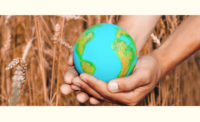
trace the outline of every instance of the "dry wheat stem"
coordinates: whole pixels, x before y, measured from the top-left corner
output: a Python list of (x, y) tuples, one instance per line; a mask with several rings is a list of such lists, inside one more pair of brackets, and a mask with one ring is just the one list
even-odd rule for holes
[(155, 36), (152, 32), (151, 36), (153, 40), (153, 42), (157, 44), (159, 47), (160, 45), (161, 44), (159, 38), (158, 40), (157, 36)]
[(6, 16), (5, 20), (5, 24), (7, 24), (10, 19), (13, 15), (9, 15), (7, 16)]
[(113, 16), (112, 14), (109, 18), (108, 23), (112, 23), (113, 17)]
[(27, 55), (30, 48), (32, 44), (33, 39), (31, 39), (26, 46), (26, 47), (22, 56), (22, 60), (26, 61), (25, 60)]
[(53, 87), (54, 83), (55, 75), (55, 67), (56, 53), (56, 46), (54, 43), (53, 50), (53, 60), (52, 67), (51, 80), (50, 93), (50, 104), (52, 101)]
[(79, 15), (66, 15), (65, 17), (66, 21), (73, 20), (71, 19), (76, 20), (82, 20), (86, 22), (88, 21)]
[(39, 34), (41, 34), (39, 26), (39, 18), (35, 16), (34, 17), (34, 21), (36, 33), (37, 40), (38, 52), (39, 58), (40, 64), (39, 62), (39, 67), (41, 71), (42, 81), (43, 87), (44, 101), (47, 102), (49, 101), (48, 98), (46, 84), (46, 76), (44, 68), (44, 59), (43, 52), (43, 48), (40, 46), (42, 46), (41, 42), (42, 43), (41, 35)]
[[(60, 87), (59, 89), (60, 77), (60, 66), (61, 54), (60, 56), (61, 52), (61, 45), (59, 42), (59, 52), (58, 59), (57, 74), (57, 79), (56, 94), (56, 107), (58, 104), (59, 97), (59, 93)], [(65, 20), (63, 16), (61, 19), (60, 35), (59, 39), (62, 39), (63, 37), (64, 26)]]
[(8, 26), (6, 24), (6, 29), (5, 27), (6, 33), (6, 39), (4, 44), (2, 48), (1, 49), (1, 54), (4, 55), (5, 55), (5, 51), (6, 52), (10, 49), (11, 41), (12, 41), (11, 38), (11, 32)]
[(18, 58), (13, 59), (8, 65), (5, 69), (7, 70), (11, 69), (18, 64), (21, 58), (17, 57)]
[(20, 58), (18, 57), (12, 60), (5, 69), (7, 70), (11, 69), (15, 66), (20, 63), (20, 60), (22, 60), (25, 64), (26, 60), (25, 60), (27, 55), (32, 43), (33, 39), (31, 39), (26, 46), (24, 51), (22, 55), (22, 58)]
[(53, 92), (53, 87), (54, 83), (53, 85), (55, 78), (55, 66), (56, 56), (56, 52), (57, 46), (56, 46), (58, 38), (58, 37), (60, 34), (60, 25), (57, 23), (54, 28), (55, 33), (54, 34), (52, 40), (54, 41), (53, 45), (54, 43), (53, 48), (53, 59), (52, 68), (51, 79), (50, 94), (50, 104), (52, 104), (53, 100), (52, 96)]
[(16, 105), (18, 102), (20, 95), (21, 89), (26, 79), (26, 71), (27, 65), (25, 61), (21, 59), (20, 61), (20, 65), (17, 65), (16, 69), (14, 73), (14, 76), (12, 78), (12, 91), (10, 100), (10, 104), (8, 105)]
[(26, 46), (26, 47), (23, 54), (22, 58), (19, 58), (19, 57), (12, 60), (6, 68), (6, 70), (8, 70), (12, 68), (17, 65), (16, 69), (14, 73), (14, 75), (12, 79), (12, 90), (10, 102), (10, 105), (16, 105), (18, 102), (20, 95), (21, 89), (25, 81), (26, 77), (26, 69), (27, 65), (25, 60), (28, 52), (31, 46), (32, 40), (34, 39), (31, 39)]
[(60, 43), (67, 48), (72, 49), (73, 48), (70, 44), (66, 42), (62, 39), (59, 39)]
[[(23, 54), (22, 58), (17, 58), (12, 61), (11, 62), (8, 66), (7, 68), (6, 66), (6, 70), (13, 68), (15, 65), (17, 65), (13, 78), (12, 79), (12, 90), (10, 102), (10, 105), (16, 105), (18, 102), (20, 95), (21, 89), (26, 79), (26, 66), (27, 68), (26, 60), (25, 60), (32, 43), (33, 39), (31, 39), (26, 46), (26, 47)], [(19, 64), (20, 62), (20, 65), (18, 65), (17, 64)]]

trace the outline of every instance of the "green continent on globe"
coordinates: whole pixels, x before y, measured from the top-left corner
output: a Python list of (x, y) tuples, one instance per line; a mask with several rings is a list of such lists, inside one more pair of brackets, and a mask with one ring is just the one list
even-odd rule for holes
[(76, 46), (76, 51), (80, 59), (80, 63), (82, 68), (84, 72), (86, 72), (90, 74), (94, 74), (96, 68), (94, 64), (92, 62), (84, 60), (82, 57), (84, 51), (87, 43), (91, 41), (92, 40), (94, 36), (93, 32), (86, 32), (84, 33), (83, 33), (77, 41)]
[(95, 65), (91, 62), (89, 61), (82, 60), (81, 65), (82, 68), (84, 72), (86, 72), (90, 74), (94, 74), (94, 73), (96, 69)]
[[(122, 68), (119, 74), (118, 73), (118, 77), (120, 77), (124, 76), (128, 73), (129, 69), (132, 65), (134, 62), (136, 58), (136, 53), (134, 53), (134, 49), (135, 45), (132, 39), (127, 32), (119, 28), (115, 28), (117, 29), (116, 40), (113, 42), (112, 47), (112, 48), (116, 54), (117, 54), (120, 59), (122, 67)], [(124, 40), (120, 39), (121, 36), (125, 36), (130, 42), (129, 46)], [(132, 67), (131, 71), (133, 69)]]

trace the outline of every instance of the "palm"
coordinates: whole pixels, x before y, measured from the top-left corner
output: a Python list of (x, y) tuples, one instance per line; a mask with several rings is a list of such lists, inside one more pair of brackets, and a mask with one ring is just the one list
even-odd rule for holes
[[(81, 74), (80, 76), (81, 77), (74, 81), (79, 82), (82, 89), (83, 90), (92, 96), (101, 100), (103, 100), (120, 103), (128, 105), (134, 105), (136, 104), (150, 92), (155, 86), (159, 77), (160, 73), (159, 63), (157, 61), (154, 57), (153, 55), (147, 55), (139, 58), (135, 68), (131, 76), (126, 77), (118, 78), (111, 81), (108, 84), (98, 79), (97, 79), (93, 76), (86, 73)], [(111, 84), (111, 82), (117, 82), (118, 84), (118, 91), (114, 93), (109, 91), (109, 84)]]

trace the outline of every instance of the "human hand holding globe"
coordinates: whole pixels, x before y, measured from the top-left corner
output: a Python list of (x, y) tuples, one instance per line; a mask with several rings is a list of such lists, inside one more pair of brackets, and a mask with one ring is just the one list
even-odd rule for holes
[[(199, 24), (200, 16), (192, 16), (187, 19), (177, 28), (175, 32), (171, 34), (165, 42), (158, 48), (149, 54), (144, 56), (139, 57), (136, 64), (134, 64), (135, 58), (129, 58), (130, 56), (135, 57), (127, 50), (134, 50), (132, 44), (128, 43), (120, 38), (114, 39), (115, 41), (111, 43), (112, 47), (112, 52), (118, 56), (118, 62), (113, 62), (112, 66), (117, 67), (115, 73), (106, 72), (110, 75), (104, 77), (107, 79), (98, 74), (103, 74), (107, 71), (99, 70), (99, 68), (104, 68), (104, 66), (100, 67), (98, 65), (99, 62), (94, 62), (96, 61), (92, 59), (88, 59), (84, 55), (85, 51), (83, 46), (75, 53), (80, 53), (76, 56), (77, 63), (76, 67), (81, 74), (79, 76), (74, 67), (67, 71), (65, 78), (66, 84), (62, 85), (61, 88), (62, 93), (67, 95), (75, 90), (79, 90), (82, 91), (77, 94), (77, 100), (82, 103), (88, 101), (92, 104), (99, 104), (100, 100), (105, 101), (109, 101), (113, 103), (117, 103), (129, 105), (135, 105), (143, 98), (154, 89), (159, 79), (167, 73), (174, 67), (191, 55), (196, 51), (200, 49), (199, 36), (198, 32), (197, 34), (195, 29), (200, 29)], [(159, 19), (159, 16), (123, 16), (121, 20), (117, 23), (133, 35), (130, 35), (136, 39), (136, 46), (139, 51), (142, 49), (148, 37), (151, 33), (156, 24)], [(88, 39), (93, 39), (93, 34), (87, 33), (85, 40), (84, 37), (82, 42)], [(73, 56), (71, 55), (69, 59), (69, 64), (73, 67)], [(132, 73), (131, 72), (134, 66), (135, 65), (135, 67)], [(187, 48), (189, 44), (191, 48)], [(124, 34), (118, 34), (123, 36)], [(97, 50), (93, 50), (94, 53)], [(100, 55), (100, 61), (102, 58)], [(112, 58), (117, 61), (116, 58)], [(117, 70), (121, 68), (121, 71)], [(107, 77), (113, 75), (113, 77)], [(191, 38), (191, 33), (193, 35)], [(133, 49), (128, 49), (130, 47)], [(97, 58), (94, 54), (93, 56)], [(99, 71), (104, 71), (100, 73)], [(108, 55), (108, 59), (110, 58)], [(120, 68), (117, 66), (121, 66)], [(131, 66), (131, 70), (129, 69)]]
[(154, 89), (159, 79), (161, 76), (161, 67), (155, 55), (153, 53), (148, 55), (140, 57), (138, 60), (134, 70), (132, 74), (126, 77), (117, 78), (110, 81), (109, 82), (108, 84), (103, 81), (98, 79), (91, 75), (87, 73), (82, 73), (79, 78), (76, 78), (72, 81), (77, 84), (78, 83), (81, 89), (90, 95), (98, 99), (99, 100), (105, 101), (109, 101), (113, 103), (128, 105), (135, 105), (141, 100), (150, 92)]
[[(117, 103), (129, 105), (135, 105), (151, 91), (155, 86), (160, 76), (161, 69), (160, 68), (159, 63), (153, 54), (143, 56), (139, 58), (135, 67), (133, 74), (129, 75), (128, 77), (118, 78), (110, 81), (108, 84), (103, 81), (98, 79), (91, 75), (86, 73), (82, 73), (79, 77), (78, 73), (74, 72), (76, 71), (74, 67), (68, 71), (65, 75), (65, 80), (67, 84), (63, 85), (61, 88), (62, 93), (66, 94), (66, 95), (70, 93), (74, 90), (80, 90), (82, 91), (77, 94), (77, 100), (81, 103), (83, 103), (89, 100), (90, 104), (99, 104), (101, 100), (102, 101), (108, 101), (113, 103)], [(116, 84), (117, 82), (118, 88), (119, 89), (112, 91), (114, 89), (109, 87), (110, 86), (112, 87), (112, 83)], [(71, 55), (69, 59), (69, 65), (73, 66), (73, 56)], [(115, 86), (114, 84), (114, 88), (116, 88)]]
[[(69, 59), (69, 64), (73, 66), (73, 58), (74, 56), (74, 60), (76, 68), (80, 74), (83, 73), (81, 79), (76, 72), (75, 68), (73, 68), (67, 72), (65, 76), (65, 81), (70, 85), (64, 85), (61, 87), (61, 91), (63, 88), (66, 95), (74, 90), (80, 90), (80, 88), (87, 93), (80, 92), (77, 96), (78, 102), (84, 102), (89, 99), (90, 103), (94, 104), (98, 104), (100, 100), (112, 101), (109, 97), (105, 99), (105, 91), (110, 94), (112, 92), (109, 92), (108, 89), (113, 92), (127, 91), (131, 91), (134, 87), (142, 85), (146, 83), (139, 80), (134, 75), (130, 75), (132, 71), (135, 66), (137, 60), (137, 56), (136, 52), (135, 43), (126, 31), (120, 27), (112, 24), (100, 24), (90, 28), (83, 33), (77, 41), (74, 48), (73, 55)], [(120, 103), (128, 104), (130, 103), (124, 102), (130, 95), (123, 94), (124, 96), (117, 95), (118, 101)], [(107, 84), (105, 83), (113, 79), (117, 80), (118, 84), (111, 82), (109, 82), (107, 90)], [(96, 87), (89, 86), (91, 85), (84, 82), (88, 80), (92, 82), (87, 83), (94, 83)], [(103, 89), (103, 93), (97, 91), (96, 86), (97, 87)], [(90, 97), (86, 93), (90, 94), (95, 97)], [(84, 72), (88, 73), (93, 75), (84, 74)], [(119, 77), (126, 77), (124, 78), (117, 78)], [(69, 91), (65, 92), (67, 88)], [(134, 82), (138, 80), (140, 82)], [(131, 86), (129, 88), (125, 86)], [(140, 76), (142, 74), (137, 74)], [(83, 76), (85, 79), (83, 80)]]

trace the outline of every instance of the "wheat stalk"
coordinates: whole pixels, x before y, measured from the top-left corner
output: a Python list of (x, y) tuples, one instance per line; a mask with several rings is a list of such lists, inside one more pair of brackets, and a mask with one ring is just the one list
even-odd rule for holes
[(9, 15), (7, 16), (6, 16), (5, 20), (5, 24), (7, 24), (10, 19), (13, 15)]
[(12, 90), (10, 102), (10, 105), (16, 105), (18, 102), (20, 95), (21, 89), (23, 85), (26, 80), (26, 68), (27, 66), (25, 61), (21, 60), (21, 65), (17, 65), (16, 69), (14, 73), (14, 75), (12, 79)]
[(157, 36), (154, 35), (154, 33), (152, 33), (151, 36), (153, 40), (153, 42), (157, 44), (159, 47), (160, 45), (161, 44), (159, 38), (158, 40)]
[(79, 15), (66, 15), (65, 18), (67, 21), (74, 19), (72, 20), (78, 20), (79, 19), (84, 21), (87, 22), (86, 19), (85, 19)]
[(2, 48), (1, 49), (1, 53), (3, 54), (8, 51), (9, 48), (10, 50), (11, 40), (12, 42), (11, 37), (11, 32), (9, 28), (9, 27), (6, 26), (5, 31), (6, 29), (6, 38), (5, 43), (4, 43)]
[[(57, 66), (58, 64), (57, 69), (57, 77), (56, 92), (56, 106), (58, 105), (59, 97), (60, 99), (59, 92), (60, 89), (59, 88), (60, 83), (59, 85), (60, 81), (60, 64), (61, 56), (62, 55), (58, 55), (58, 62)], [(60, 29), (59, 27), (60, 31), (59, 29), (60, 32), (59, 39), (62, 39), (63, 37), (63, 33), (65, 21), (63, 17), (62, 17), (60, 21)], [(59, 54), (61, 54), (61, 44), (59, 44), (58, 48)]]
[(26, 79), (26, 74), (27, 64), (25, 59), (26, 59), (27, 54), (30, 49), (33, 39), (31, 39), (26, 46), (25, 50), (24, 50), (22, 58), (16, 57), (18, 58), (13, 59), (8, 65), (6, 68), (6, 70), (12, 69), (13, 67), (17, 65), (16, 69), (14, 73), (14, 76), (12, 78), (12, 90), (10, 102), (10, 105), (16, 105), (18, 102), (20, 95), (21, 89)]
[(43, 52), (42, 43), (44, 43), (42, 40), (41, 36), (41, 32), (39, 24), (39, 18), (40, 17), (36, 16), (34, 18), (35, 29), (36, 27), (35, 31), (36, 29), (37, 44), (38, 49), (39, 61), (39, 66), (41, 73), (42, 77), (43, 91), (44, 97), (44, 101), (47, 102), (49, 101), (47, 93), (46, 80), (46, 72), (44, 66), (44, 59)]
[(108, 23), (112, 23), (113, 17), (113, 15), (111, 15), (108, 21)]
[[(37, 20), (38, 28), (35, 29), (38, 33), (37, 40), (30, 41), (31, 35), (29, 36), (31, 28), (35, 27), (34, 20), (34, 16), (0, 16), (0, 33), (0, 47), (1, 52), (0, 57), (1, 61), (0, 66), (1, 71), (0, 72), (0, 104), (3, 105), (80, 105), (76, 102), (75, 93), (68, 96), (62, 96), (59, 91), (58, 87), (64, 82), (63, 78), (65, 72), (69, 67), (66, 62), (68, 55), (65, 48), (70, 48), (78, 36), (87, 28), (95, 24), (107, 22), (117, 23), (120, 16), (100, 15), (93, 16), (89, 15), (79, 16), (75, 16), (62, 16), (65, 22), (64, 25), (64, 31), (62, 31), (62, 23), (60, 18), (61, 16), (39, 16)], [(181, 69), (176, 69), (171, 72), (159, 82), (157, 89), (148, 95), (145, 100), (141, 101), (141, 105), (200, 105), (199, 98), (200, 100), (200, 91), (198, 87), (200, 86), (199, 74), (199, 61), (200, 53), (196, 53), (189, 59), (178, 66)], [(159, 22), (150, 36), (150, 39), (143, 50), (143, 54), (146, 54), (157, 48), (160, 41), (164, 41), (168, 38), (169, 34), (173, 32), (185, 17), (183, 16), (162, 16)], [(23, 69), (22, 58), (28, 63), (30, 60), (28, 70)], [(49, 103), (44, 100), (44, 89), (46, 85), (47, 92), (47, 97), (50, 97)], [(60, 35), (56, 33), (56, 23), (58, 23), (60, 27)], [(54, 36), (59, 35), (55, 42), (50, 38)], [(112, 104), (104, 103), (101, 105), (110, 105)], [(87, 19), (86, 23), (83, 19)], [(11, 68), (12, 72), (6, 70), (10, 70)], [(190, 85), (190, 87), (186, 86)]]

